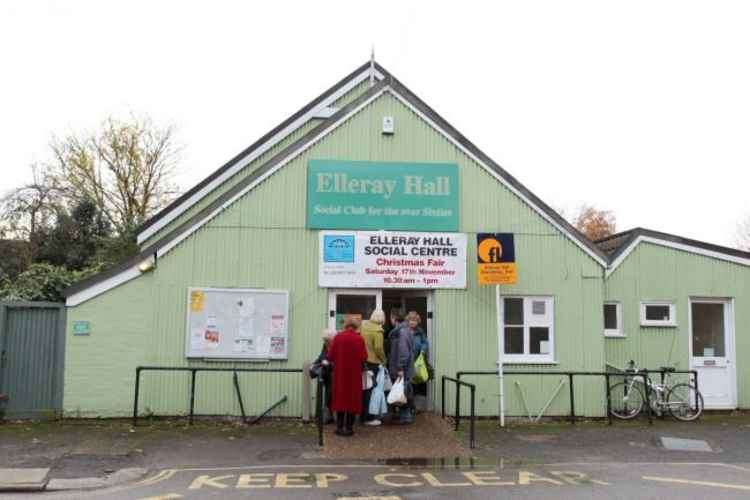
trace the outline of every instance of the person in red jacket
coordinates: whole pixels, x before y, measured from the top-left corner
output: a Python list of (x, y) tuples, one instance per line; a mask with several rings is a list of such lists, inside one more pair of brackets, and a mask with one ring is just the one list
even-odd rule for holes
[(331, 410), (336, 412), (336, 421), (337, 425), (336, 434), (344, 436), (353, 436), (353, 425), (355, 416), (362, 413), (362, 375), (363, 365), (367, 358), (367, 352), (364, 340), (356, 330), (359, 325), (359, 320), (353, 317), (347, 317), (344, 322), (344, 329), (335, 336), (329, 345), (328, 358), (333, 366), (333, 390)]

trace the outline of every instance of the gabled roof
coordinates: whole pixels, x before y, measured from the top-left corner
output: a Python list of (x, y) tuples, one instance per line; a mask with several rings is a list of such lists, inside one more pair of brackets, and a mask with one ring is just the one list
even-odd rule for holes
[(138, 245), (143, 242), (191, 208), (210, 192), (236, 174), (251, 162), (289, 135), (311, 121), (329, 117), (334, 112), (330, 105), (358, 85), (370, 77), (372, 68), (375, 80), (379, 81), (389, 75), (377, 62), (372, 67), (369, 61), (359, 67), (282, 122), (234, 157), (143, 223), (136, 231)]
[(638, 227), (630, 230), (614, 234), (610, 236), (596, 241), (597, 246), (608, 255), (610, 262), (607, 272), (608, 277), (627, 257), (639, 243), (646, 242), (735, 263), (750, 266), (750, 252), (722, 246), (658, 231)]
[(562, 217), (479, 149), (405, 86), (379, 65), (374, 65), (383, 78), (361, 95), (326, 119), (299, 139), (282, 150), (200, 211), (133, 257), (112, 269), (83, 281), (65, 291), (68, 305), (76, 305), (140, 275), (137, 265), (147, 259), (159, 259), (191, 234), (264, 180), (321, 139), (382, 94), (388, 92), (419, 116), (434, 129), (469, 156), (546, 220), (559, 230), (596, 261), (606, 268), (608, 260), (606, 254)]

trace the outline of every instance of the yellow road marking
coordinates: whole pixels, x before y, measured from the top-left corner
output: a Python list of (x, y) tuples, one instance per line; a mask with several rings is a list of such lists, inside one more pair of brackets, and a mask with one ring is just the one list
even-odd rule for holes
[(750, 485), (744, 485), (725, 483), (703, 481), (699, 481), (675, 478), (669, 478), (653, 476), (642, 476), (642, 479), (660, 482), (674, 483), (722, 488), (750, 491)]
[(134, 486), (152, 485), (170, 478), (179, 471), (172, 469), (166, 469), (151, 477), (136, 483)]
[(173, 493), (168, 493), (168, 494), (157, 496), (148, 497), (140, 499), (141, 500), (170, 500), (180, 498), (182, 498), (182, 495), (177, 494)]

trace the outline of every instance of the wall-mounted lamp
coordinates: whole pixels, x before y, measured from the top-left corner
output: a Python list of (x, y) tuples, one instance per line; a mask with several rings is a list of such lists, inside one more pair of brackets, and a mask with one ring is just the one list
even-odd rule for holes
[(138, 268), (141, 273), (145, 273), (154, 270), (156, 267), (156, 259), (155, 255), (146, 259), (138, 264)]

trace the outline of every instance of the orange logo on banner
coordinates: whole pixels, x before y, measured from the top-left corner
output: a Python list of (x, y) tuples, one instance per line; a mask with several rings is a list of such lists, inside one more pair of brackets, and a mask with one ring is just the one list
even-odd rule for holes
[(517, 284), (517, 270), (516, 266), (512, 238), (510, 241), (510, 255), (506, 255), (505, 260), (503, 257), (504, 252), (503, 245), (498, 238), (490, 235), (478, 235), (477, 258), (478, 256), (478, 285)]

